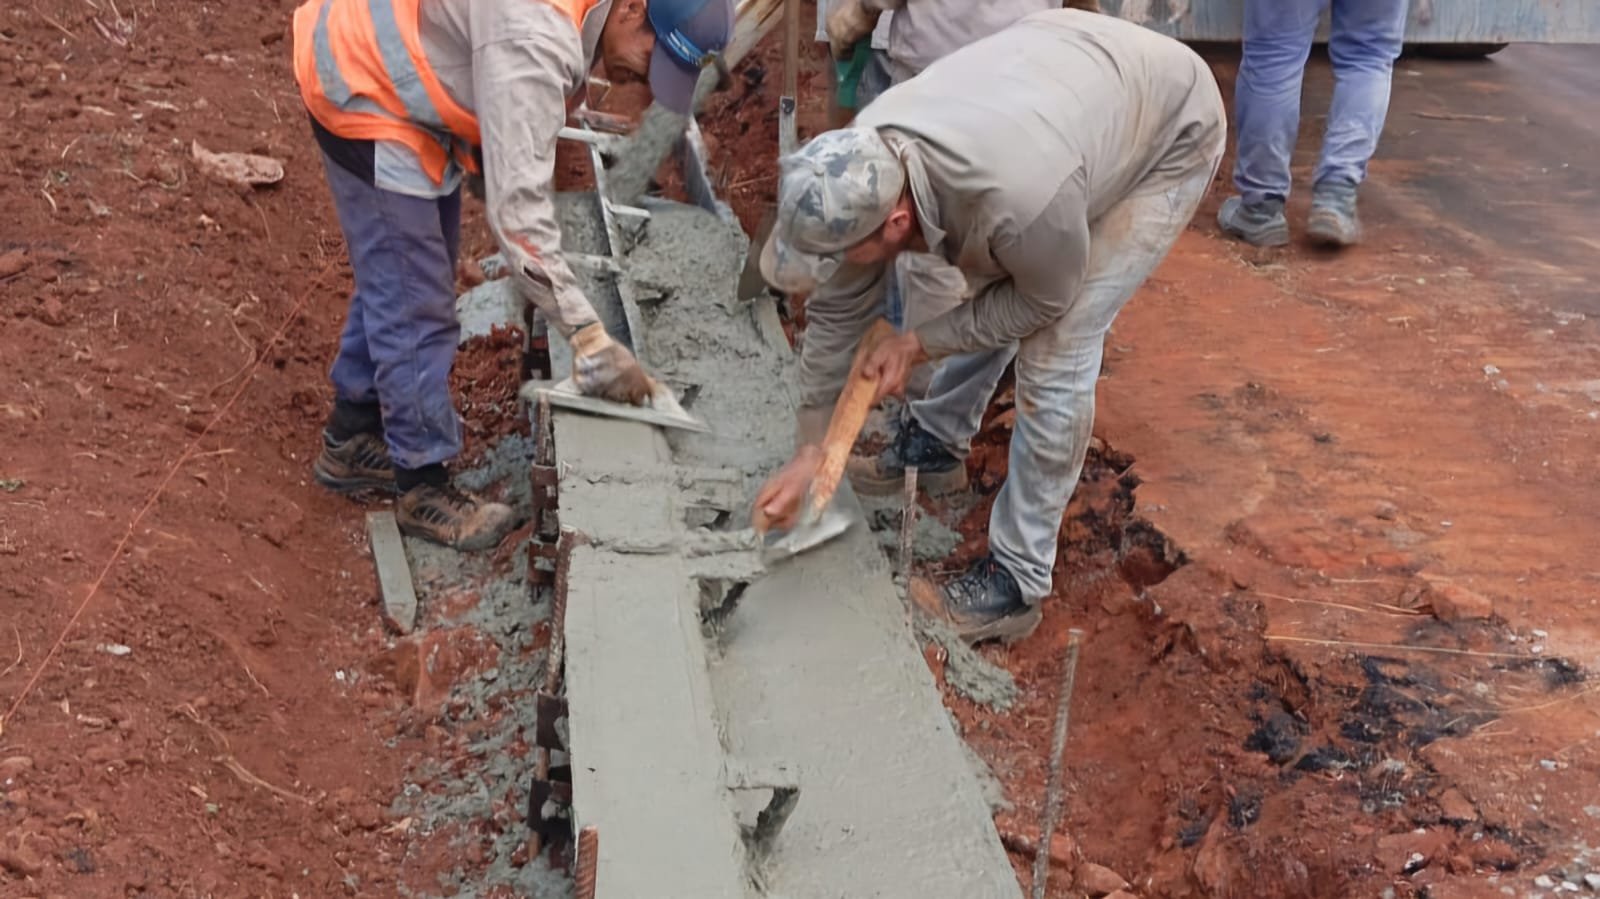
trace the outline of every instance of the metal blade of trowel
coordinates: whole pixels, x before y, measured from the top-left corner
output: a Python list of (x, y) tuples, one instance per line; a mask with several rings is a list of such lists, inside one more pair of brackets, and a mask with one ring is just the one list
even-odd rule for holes
[(521, 392), (524, 398), (536, 403), (540, 397), (546, 397), (551, 405), (591, 414), (641, 422), (671, 428), (707, 433), (712, 430), (704, 421), (688, 413), (666, 385), (657, 383), (657, 388), (648, 405), (638, 406), (585, 395), (578, 391), (571, 378), (555, 383), (533, 381), (526, 383)]
[(761, 553), (762, 562), (769, 566), (813, 549), (845, 533), (860, 516), (859, 505), (848, 486), (843, 486), (834, 496), (834, 500), (813, 514), (809, 495), (804, 507), (807, 511), (798, 524), (787, 532), (770, 532), (764, 537)]

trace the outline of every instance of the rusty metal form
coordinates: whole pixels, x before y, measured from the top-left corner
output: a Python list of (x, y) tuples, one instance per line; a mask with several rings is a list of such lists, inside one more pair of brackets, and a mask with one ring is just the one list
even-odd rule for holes
[(582, 828), (578, 838), (575, 896), (579, 899), (596, 899), (599, 840), (598, 828), (593, 825)]
[[(587, 538), (572, 529), (562, 529), (560, 539), (553, 549), (555, 567), (551, 622), (551, 635), (541, 687), (536, 697), (535, 768), (530, 793), (527, 818), (531, 833), (529, 840), (529, 858), (537, 857), (546, 847), (558, 852), (570, 838), (569, 815), (572, 799), (570, 766), (553, 766), (552, 751), (565, 751), (556, 729), (555, 722), (567, 714), (566, 700), (559, 696), (565, 647), (564, 622), (570, 579), (571, 550), (587, 543)], [(553, 801), (559, 812), (547, 815), (545, 806)]]

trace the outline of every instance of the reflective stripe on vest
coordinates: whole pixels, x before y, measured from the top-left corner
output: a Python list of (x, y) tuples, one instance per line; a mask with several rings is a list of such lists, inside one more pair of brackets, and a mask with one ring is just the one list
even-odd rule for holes
[[(433, 182), (442, 183), (452, 154), (467, 170), (476, 171), (471, 150), (482, 142), (476, 116), (458, 104), (444, 88), (423, 51), (420, 35), (420, 3), (438, 0), (307, 0), (294, 14), (296, 76), (309, 111), (329, 131), (349, 139), (399, 141), (415, 152)], [(581, 32), (584, 15), (601, 0), (542, 0), (560, 11)]]

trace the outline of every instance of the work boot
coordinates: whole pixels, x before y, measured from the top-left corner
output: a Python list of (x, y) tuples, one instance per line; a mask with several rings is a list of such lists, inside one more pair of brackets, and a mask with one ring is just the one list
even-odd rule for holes
[(894, 495), (902, 489), (907, 467), (917, 467), (919, 489), (933, 495), (951, 492), (965, 488), (967, 475), (964, 461), (951, 452), (942, 442), (922, 428), (915, 418), (910, 415), (889, 447), (872, 457), (852, 456), (847, 463), (847, 471), (852, 484), (860, 494), (875, 496)]
[(1311, 209), (1308, 218), (1308, 234), (1317, 244), (1333, 247), (1344, 247), (1358, 244), (1361, 239), (1361, 227), (1357, 211), (1357, 184), (1341, 180), (1329, 180), (1314, 185)]
[(315, 481), (329, 489), (347, 496), (372, 491), (394, 492), (395, 488), (395, 473), (385, 441), (381, 435), (367, 432), (354, 434), (341, 441), (336, 439), (330, 430), (323, 431), (323, 448), (313, 467)]
[(1288, 224), (1284, 211), (1284, 200), (1277, 198), (1269, 198), (1258, 203), (1246, 204), (1240, 196), (1234, 196), (1226, 200), (1218, 212), (1217, 221), (1224, 232), (1258, 247), (1273, 247), (1287, 245), (1290, 239)]
[(462, 551), (474, 551), (495, 547), (511, 529), (513, 522), (511, 508), (504, 504), (486, 501), (447, 482), (443, 484), (424, 483), (406, 490), (395, 504), (395, 515), (400, 529), (403, 533)]
[(957, 634), (969, 644), (995, 639), (1008, 643), (1025, 638), (1037, 628), (1042, 619), (1040, 607), (1024, 602), (1016, 579), (990, 554), (978, 561), (964, 574), (940, 588), (920, 578), (913, 579), (911, 594), (913, 601), (927, 613), (950, 624)]

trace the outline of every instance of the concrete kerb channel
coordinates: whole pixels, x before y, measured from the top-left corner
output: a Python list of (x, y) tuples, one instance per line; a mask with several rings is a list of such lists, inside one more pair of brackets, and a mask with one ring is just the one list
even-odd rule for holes
[[(793, 357), (767, 298), (740, 300), (737, 290), (749, 243), (706, 175), (704, 145), (692, 124), (678, 152), (692, 205), (646, 198), (636, 207), (610, 203), (598, 142), (589, 141), (598, 188), (559, 198), (568, 247), (597, 262), (575, 268), (602, 319), (715, 430), (711, 435), (666, 433), (641, 423), (594, 417), (540, 403), (529, 408), (537, 450), (531, 478), (537, 527), (529, 578), (555, 591), (554, 632), (539, 703), (533, 791), (528, 812), (535, 848), (562, 854), (574, 833), (583, 833), (574, 865), (586, 890), (603, 899), (643, 896), (692, 899), (861, 895), (1014, 899), (1021, 894), (965, 748), (921, 655), (889, 566), (850, 495), (858, 524), (833, 543), (767, 570), (746, 519), (753, 490), (788, 455), (793, 421)], [(571, 351), (531, 322), (532, 372), (564, 371)]]

